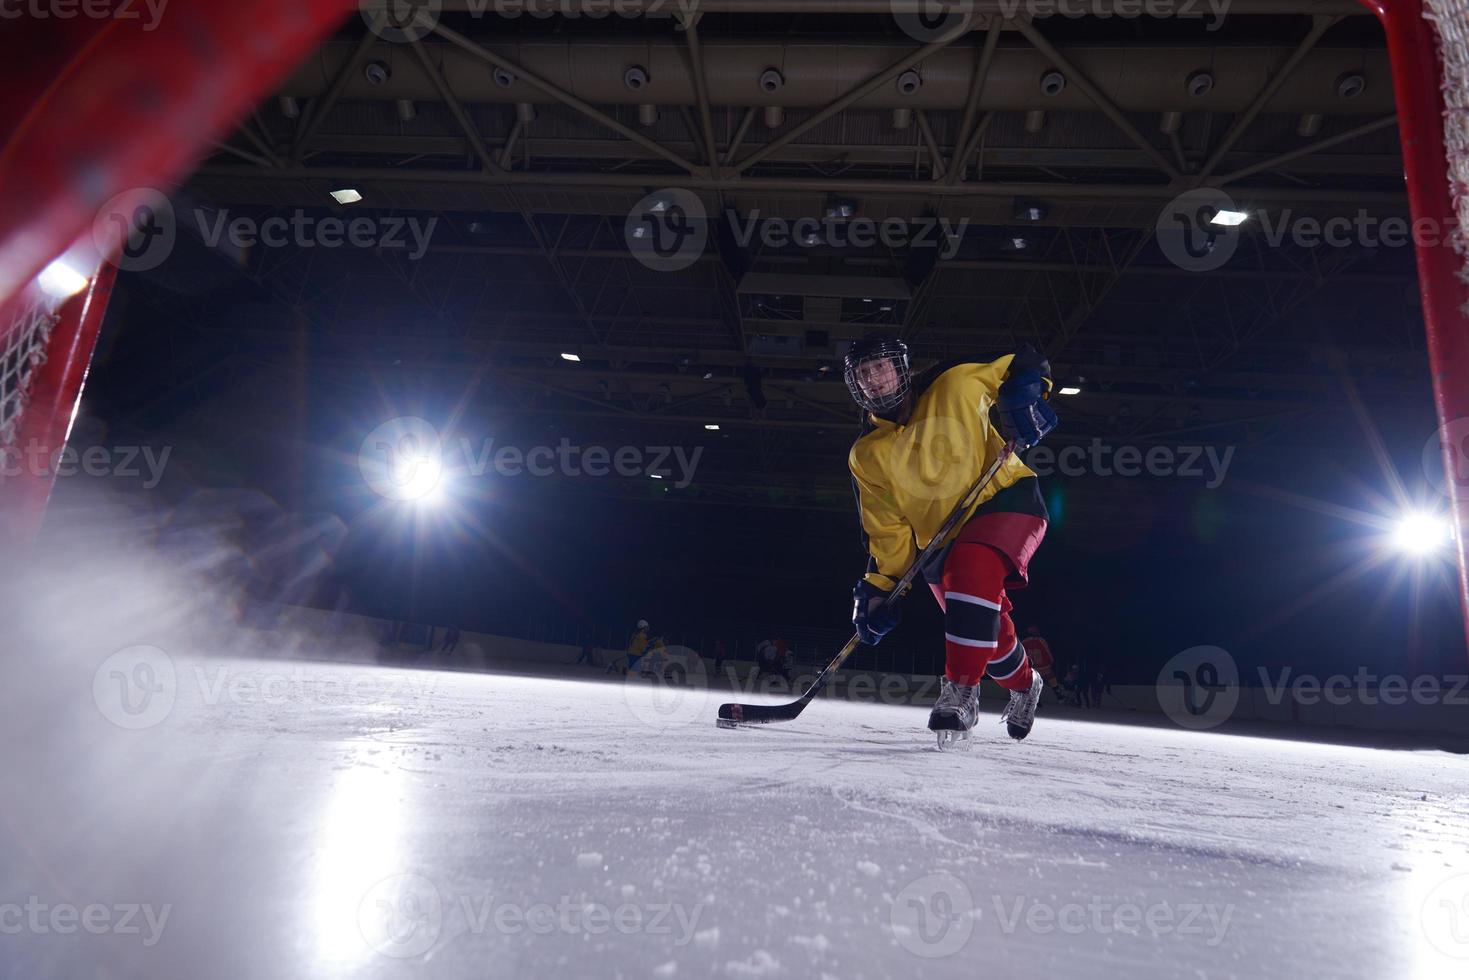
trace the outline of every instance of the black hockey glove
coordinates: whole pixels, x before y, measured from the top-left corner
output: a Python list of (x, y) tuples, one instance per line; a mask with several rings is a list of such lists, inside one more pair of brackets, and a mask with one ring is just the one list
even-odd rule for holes
[(999, 388), (996, 406), (999, 412), (1002, 430), (1006, 438), (1015, 442), (1017, 453), (1038, 444), (1058, 423), (1057, 415), (1048, 403), (1052, 384), (1051, 379), (1034, 367), (1011, 374)]
[(853, 590), (854, 608), (852, 620), (861, 642), (876, 646), (885, 635), (898, 625), (901, 620), (899, 601), (895, 599), (885, 606), (875, 605), (873, 601), (886, 598), (889, 594), (872, 585), (863, 578)]

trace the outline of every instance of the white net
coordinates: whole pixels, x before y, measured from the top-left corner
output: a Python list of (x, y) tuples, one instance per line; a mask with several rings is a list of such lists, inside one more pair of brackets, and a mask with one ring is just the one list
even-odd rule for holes
[(18, 438), (20, 423), (36, 372), (45, 361), (51, 334), (58, 320), (49, 303), (37, 301), (21, 304), (17, 314), (5, 322), (0, 322), (0, 454), (12, 448)]
[(1447, 174), (1457, 222), (1451, 237), (1452, 245), (1462, 260), (1458, 276), (1469, 283), (1469, 0), (1427, 0), (1425, 15), (1433, 24), (1443, 69), (1444, 131), (1448, 170)]

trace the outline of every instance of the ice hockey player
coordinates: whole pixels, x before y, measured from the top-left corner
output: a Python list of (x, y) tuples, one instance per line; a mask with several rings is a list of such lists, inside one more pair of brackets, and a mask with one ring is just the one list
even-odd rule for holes
[[(849, 463), (869, 558), (867, 571), (854, 590), (853, 622), (863, 642), (876, 644), (899, 623), (898, 601), (882, 606), (901, 575), (1011, 438), (1020, 450), (1036, 444), (1057, 422), (1048, 402), (1052, 384), (1048, 362), (1028, 345), (992, 361), (960, 361), (937, 365), (915, 380), (911, 374), (907, 346), (892, 336), (875, 334), (855, 342), (845, 357), (844, 374), (850, 393), (864, 410), (863, 431), (850, 450)], [(1017, 640), (1007, 592), (1027, 585), (1029, 562), (1045, 533), (1048, 520), (1037, 477), (1015, 454), (1005, 461), (944, 549), (921, 571), (945, 615), (946, 664), (940, 692), (928, 721), (941, 749), (966, 738), (977, 718), (981, 678), (987, 674), (1011, 695), (1002, 717), (1012, 738), (1023, 739), (1030, 733), (1043, 684)], [(1000, 429), (988, 417), (993, 406), (998, 412)]]
[(634, 631), (629, 640), (626, 659), (626, 672), (628, 677), (638, 677), (640, 672), (640, 664), (649, 644), (649, 622), (645, 619), (640, 619), (637, 623)]

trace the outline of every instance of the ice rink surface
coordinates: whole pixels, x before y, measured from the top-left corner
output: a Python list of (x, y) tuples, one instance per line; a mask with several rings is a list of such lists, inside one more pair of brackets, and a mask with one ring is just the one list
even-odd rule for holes
[(8, 689), (0, 895), (0, 975), (33, 978), (761, 977), (1164, 978), (1469, 977), (1469, 758), (1435, 751), (1391, 751), (1092, 722), (1044, 711), (1029, 742), (1012, 743), (989, 702), (971, 752), (937, 753), (921, 709), (820, 700), (795, 724), (730, 732), (712, 724), (723, 690), (672, 694), (643, 682), (580, 681), (355, 665), (164, 657), (146, 651), (74, 665)]

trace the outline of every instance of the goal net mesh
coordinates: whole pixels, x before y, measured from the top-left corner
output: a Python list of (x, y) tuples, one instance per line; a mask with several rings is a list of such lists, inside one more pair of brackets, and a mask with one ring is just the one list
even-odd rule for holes
[(29, 393), (37, 372), (46, 359), (52, 332), (59, 319), (49, 303), (42, 300), (22, 301), (11, 307), (15, 312), (0, 322), (0, 455), (15, 448)]
[[(1450, 233), (1450, 240), (1460, 260), (1459, 278), (1469, 284), (1469, 0), (1427, 0), (1423, 13), (1433, 25), (1442, 68), (1442, 89), (1444, 101), (1443, 123), (1448, 181), (1457, 224)], [(1462, 311), (1469, 315), (1469, 305)]]

